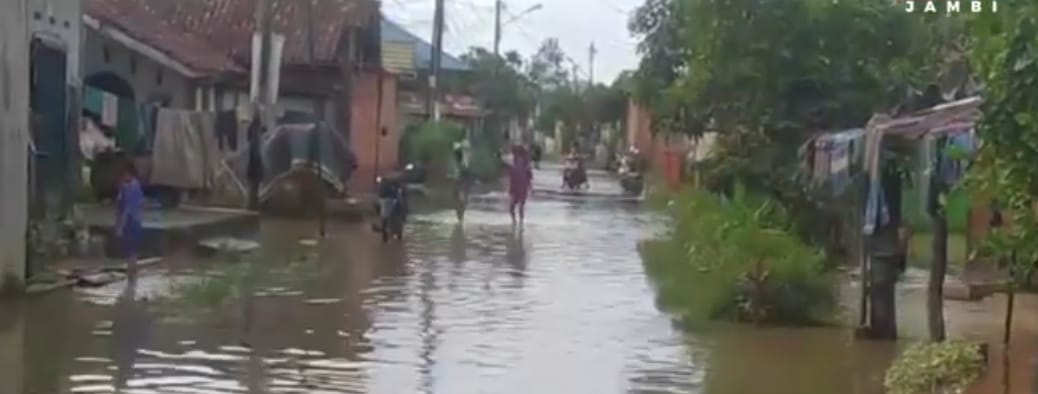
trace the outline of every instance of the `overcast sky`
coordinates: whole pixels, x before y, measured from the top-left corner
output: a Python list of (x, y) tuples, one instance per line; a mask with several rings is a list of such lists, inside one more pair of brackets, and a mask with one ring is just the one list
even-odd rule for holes
[[(627, 21), (630, 13), (642, 0), (505, 0), (504, 21), (512, 20), (503, 27), (501, 51), (516, 50), (526, 57), (534, 53), (545, 38), (557, 37), (564, 51), (578, 65), (581, 78), (587, 78), (590, 45), (593, 41), (597, 50), (594, 66), (594, 79), (599, 82), (611, 82), (619, 72), (636, 67), (637, 62), (636, 41), (628, 34)], [(446, 0), (446, 29), (444, 45), (448, 53), (461, 54), (471, 46), (492, 48), (494, 23), (494, 0)], [(385, 14), (419, 36), (427, 39), (431, 37), (434, 6), (434, 0), (385, 0), (383, 4)], [(544, 5), (541, 9), (515, 18), (516, 15), (540, 3)]]

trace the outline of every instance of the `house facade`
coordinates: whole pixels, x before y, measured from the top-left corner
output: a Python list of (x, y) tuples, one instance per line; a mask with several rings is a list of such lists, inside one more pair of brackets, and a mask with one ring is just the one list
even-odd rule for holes
[(24, 284), (27, 226), (29, 142), (29, 89), (30, 73), (29, 64), (30, 42), (29, 11), (27, 0), (10, 0), (0, 16), (0, 181), (2, 197), (0, 201), (0, 293), (16, 290)]
[(82, 39), (82, 27), (80, 21), (82, 10), (82, 0), (28, 0), (27, 5), (27, 17), (31, 40), (29, 53), (31, 74), (30, 79), (30, 129), (36, 154), (33, 174), (36, 181), (32, 191), (40, 202), (33, 212), (40, 215), (57, 216), (70, 204), (79, 180), (77, 147), (78, 143), (79, 99), (82, 85), (80, 59)]

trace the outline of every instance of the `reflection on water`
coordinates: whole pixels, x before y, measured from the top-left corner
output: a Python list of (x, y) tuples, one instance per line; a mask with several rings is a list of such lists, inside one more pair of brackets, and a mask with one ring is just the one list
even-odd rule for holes
[(15, 313), (0, 314), (0, 394), (94, 392), (159, 393), (549, 393), (869, 394), (881, 392), (882, 372), (895, 351), (892, 345), (854, 341), (847, 331), (832, 329), (757, 329), (723, 326), (682, 335), (654, 305), (654, 294), (643, 273), (634, 244), (657, 229), (655, 219), (637, 208), (604, 200), (578, 203), (566, 200), (536, 199), (530, 203), (525, 230), (513, 230), (503, 201), (487, 198), (473, 206), (463, 227), (455, 223), (453, 211), (416, 216), (402, 242), (383, 245), (365, 225), (335, 225), (315, 248), (299, 244), (315, 236), (315, 223), (273, 220), (263, 223), (261, 256), (250, 262), (244, 294), (252, 295), (211, 313), (163, 309), (161, 284), (184, 274), (175, 269), (147, 272), (120, 291), (96, 290), (89, 296), (63, 292), (1, 308)]

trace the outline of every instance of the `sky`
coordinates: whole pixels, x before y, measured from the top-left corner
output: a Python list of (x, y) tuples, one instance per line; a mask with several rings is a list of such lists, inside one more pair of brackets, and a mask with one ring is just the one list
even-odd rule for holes
[[(636, 49), (637, 42), (627, 31), (627, 22), (630, 14), (644, 0), (504, 0), (501, 52), (516, 50), (526, 58), (535, 53), (543, 39), (557, 37), (563, 50), (577, 66), (581, 78), (588, 78), (589, 48), (593, 41), (597, 51), (594, 63), (594, 78), (595, 82), (610, 83), (622, 71), (635, 68), (638, 60)], [(446, 4), (444, 46), (448, 53), (460, 55), (473, 45), (492, 49), (494, 33), (494, 0), (444, 0)], [(382, 9), (386, 15), (420, 37), (429, 39), (431, 35), (435, 0), (384, 0)], [(541, 9), (526, 14), (522, 12), (538, 4), (543, 4)]]

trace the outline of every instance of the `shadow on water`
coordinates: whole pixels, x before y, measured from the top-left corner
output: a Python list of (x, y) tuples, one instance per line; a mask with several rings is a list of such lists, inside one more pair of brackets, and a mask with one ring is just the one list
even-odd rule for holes
[[(502, 200), (487, 198), (474, 203), (461, 226), (449, 210), (418, 214), (408, 227), (403, 241), (383, 244), (367, 225), (330, 224), (327, 238), (316, 240), (316, 223), (269, 219), (260, 228), (261, 252), (243, 262), (227, 302), (209, 309), (171, 301), (183, 296), (167, 283), (232, 270), (231, 262), (193, 261), (144, 272), (131, 283), (87, 292), (62, 292), (0, 306), (0, 394), (112, 392), (116, 386), (139, 393), (505, 393), (873, 394), (882, 392), (882, 373), (895, 351), (893, 345), (854, 341), (848, 331), (833, 329), (761, 329), (721, 326), (682, 335), (654, 305), (654, 291), (646, 280), (635, 243), (659, 230), (659, 219), (633, 205), (612, 202), (533, 198), (523, 230), (514, 230)], [(1014, 389), (1022, 385), (1013, 374)], [(556, 176), (545, 181), (555, 187)]]

